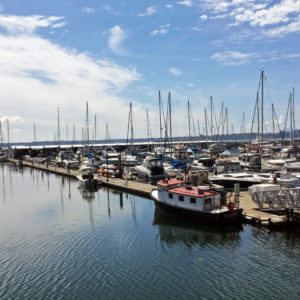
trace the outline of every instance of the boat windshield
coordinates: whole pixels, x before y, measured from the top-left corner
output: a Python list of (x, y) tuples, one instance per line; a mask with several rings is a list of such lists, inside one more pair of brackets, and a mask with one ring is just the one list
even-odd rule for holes
[(151, 160), (150, 159), (149, 164), (151, 167), (154, 166), (162, 166), (162, 161), (160, 160)]

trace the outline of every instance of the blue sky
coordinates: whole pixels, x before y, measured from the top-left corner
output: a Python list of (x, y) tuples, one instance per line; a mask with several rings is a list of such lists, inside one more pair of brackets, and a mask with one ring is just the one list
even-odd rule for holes
[[(229, 112), (229, 118), (235, 132), (239, 132), (244, 111), (248, 130), (252, 117), (260, 72), (263, 68), (266, 74), (265, 107), (266, 123), (271, 119), (271, 103), (274, 103), (276, 111), (282, 122), (291, 88), (295, 87), (296, 113), (296, 123), (299, 116), (298, 96), (300, 72), (299, 67), (300, 0), (263, 1), (253, 0), (229, 0), (133, 1), (82, 0), (1, 1), (0, 17), (0, 116), (4, 128), (9, 117), (11, 130), (11, 141), (33, 141), (33, 124), (36, 123), (37, 140), (53, 140), (56, 129), (57, 107), (61, 108), (61, 138), (65, 140), (67, 123), (69, 130), (68, 139), (72, 138), (73, 124), (76, 130), (76, 138), (80, 139), (85, 117), (85, 101), (89, 102), (91, 120), (97, 115), (97, 138), (105, 138), (105, 123), (109, 124), (110, 137), (115, 138), (126, 138), (129, 103), (133, 101), (135, 132), (135, 137), (146, 137), (146, 109), (149, 108), (152, 136), (158, 136), (158, 119), (157, 94), (160, 89), (165, 104), (167, 100), (167, 93), (171, 90), (173, 110), (173, 135), (187, 135), (187, 100), (190, 100), (195, 123), (199, 120), (201, 133), (204, 125), (203, 108), (209, 109), (209, 96), (213, 97), (217, 116), (223, 101)], [(270, 125), (266, 124), (268, 130), (272, 131)]]

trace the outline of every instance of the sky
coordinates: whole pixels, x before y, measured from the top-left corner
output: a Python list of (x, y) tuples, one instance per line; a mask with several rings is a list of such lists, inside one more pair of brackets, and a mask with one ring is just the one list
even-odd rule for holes
[(110, 138), (126, 138), (130, 101), (133, 106), (134, 137), (147, 138), (147, 118), (146, 112), (148, 108), (151, 133), (153, 137), (159, 137), (158, 93), (160, 89), (165, 111), (169, 92), (171, 93), (172, 109), (172, 130), (174, 136), (188, 136), (188, 118), (187, 101), (190, 101), (192, 120), (192, 134), (204, 133), (204, 109), (210, 110), (210, 95), (213, 99), (216, 117), (219, 118), (222, 101), (228, 110), (229, 128), (236, 133), (240, 133), (243, 112), (245, 115), (246, 131), (250, 131), (261, 69), (265, 74), (264, 105), (265, 129), (271, 133), (271, 106), (273, 102), (280, 123), (283, 128), (290, 91), (295, 88), (295, 105), (296, 127), (300, 114), (298, 102), (300, 87), (300, 38), (300, 0), (261, 1), (257, 0), (186, 0), (172, 1), (132, 0), (128, 1), (110, 0), (0, 0), (0, 117), (4, 136), (7, 140), (7, 118), (10, 126), (10, 142), (29, 142), (34, 140), (34, 123), (36, 130), (36, 139), (53, 141), (57, 132), (57, 111), (59, 106), (60, 116), (60, 135), (63, 140), (72, 140), (75, 127), (75, 138), (81, 140), (86, 117), (86, 101), (89, 105), (90, 135), (94, 136), (94, 120), (96, 115), (96, 139), (105, 139), (107, 122)]

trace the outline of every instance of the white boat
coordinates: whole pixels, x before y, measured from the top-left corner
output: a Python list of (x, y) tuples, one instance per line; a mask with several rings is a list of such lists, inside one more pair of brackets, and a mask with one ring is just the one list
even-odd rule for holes
[(216, 223), (229, 223), (240, 222), (242, 217), (242, 209), (235, 208), (233, 203), (231, 201), (226, 205), (222, 206), (220, 193), (215, 191), (211, 190), (209, 186), (204, 186), (196, 187), (182, 181), (175, 179), (171, 179), (169, 180), (165, 179), (157, 182), (157, 189), (152, 190), (151, 194), (156, 206), (162, 210), (168, 213), (179, 215), (191, 218), (191, 217), (195, 218), (200, 222), (204, 221)]
[(270, 174), (256, 173), (248, 173), (242, 170), (239, 162), (221, 161), (216, 161), (215, 170), (215, 174), (209, 179), (215, 184), (221, 185), (228, 188), (233, 188), (235, 183), (239, 183), (241, 188), (247, 188), (254, 184), (258, 184), (270, 181), (272, 178)]
[(76, 176), (82, 186), (94, 186), (101, 185), (101, 180), (95, 177), (94, 172), (94, 167), (92, 166), (86, 165), (82, 165), (80, 169), (79, 170), (79, 175)]
[(120, 163), (121, 159), (121, 157), (119, 153), (112, 148), (108, 148), (102, 152), (102, 155), (100, 159), (100, 164), (111, 164), (118, 165)]
[(146, 180), (161, 179), (165, 177), (165, 173), (162, 161), (159, 159), (151, 157), (146, 157), (141, 165), (135, 167), (135, 169), (137, 173), (139, 178), (145, 178)]

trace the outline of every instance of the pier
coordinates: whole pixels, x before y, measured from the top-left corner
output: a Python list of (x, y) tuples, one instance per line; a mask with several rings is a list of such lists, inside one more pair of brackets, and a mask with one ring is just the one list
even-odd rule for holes
[[(294, 210), (292, 215), (286, 214), (276, 214), (271, 211), (260, 211), (252, 200), (247, 191), (241, 191), (238, 199), (239, 203), (239, 207), (243, 209), (243, 222), (258, 226), (263, 226), (271, 228), (282, 228), (288, 226), (292, 222), (300, 220), (300, 211)], [(103, 186), (112, 188), (136, 195), (151, 199), (151, 192), (154, 188), (154, 186), (150, 184), (110, 177), (99, 175)], [(23, 165), (29, 167), (56, 174), (63, 176), (66, 176), (74, 178), (79, 174), (79, 170), (67, 170), (63, 168), (31, 162), (23, 161)], [(15, 159), (9, 159), (10, 162), (16, 163), (19, 161)], [(233, 193), (232, 200), (235, 196)]]

